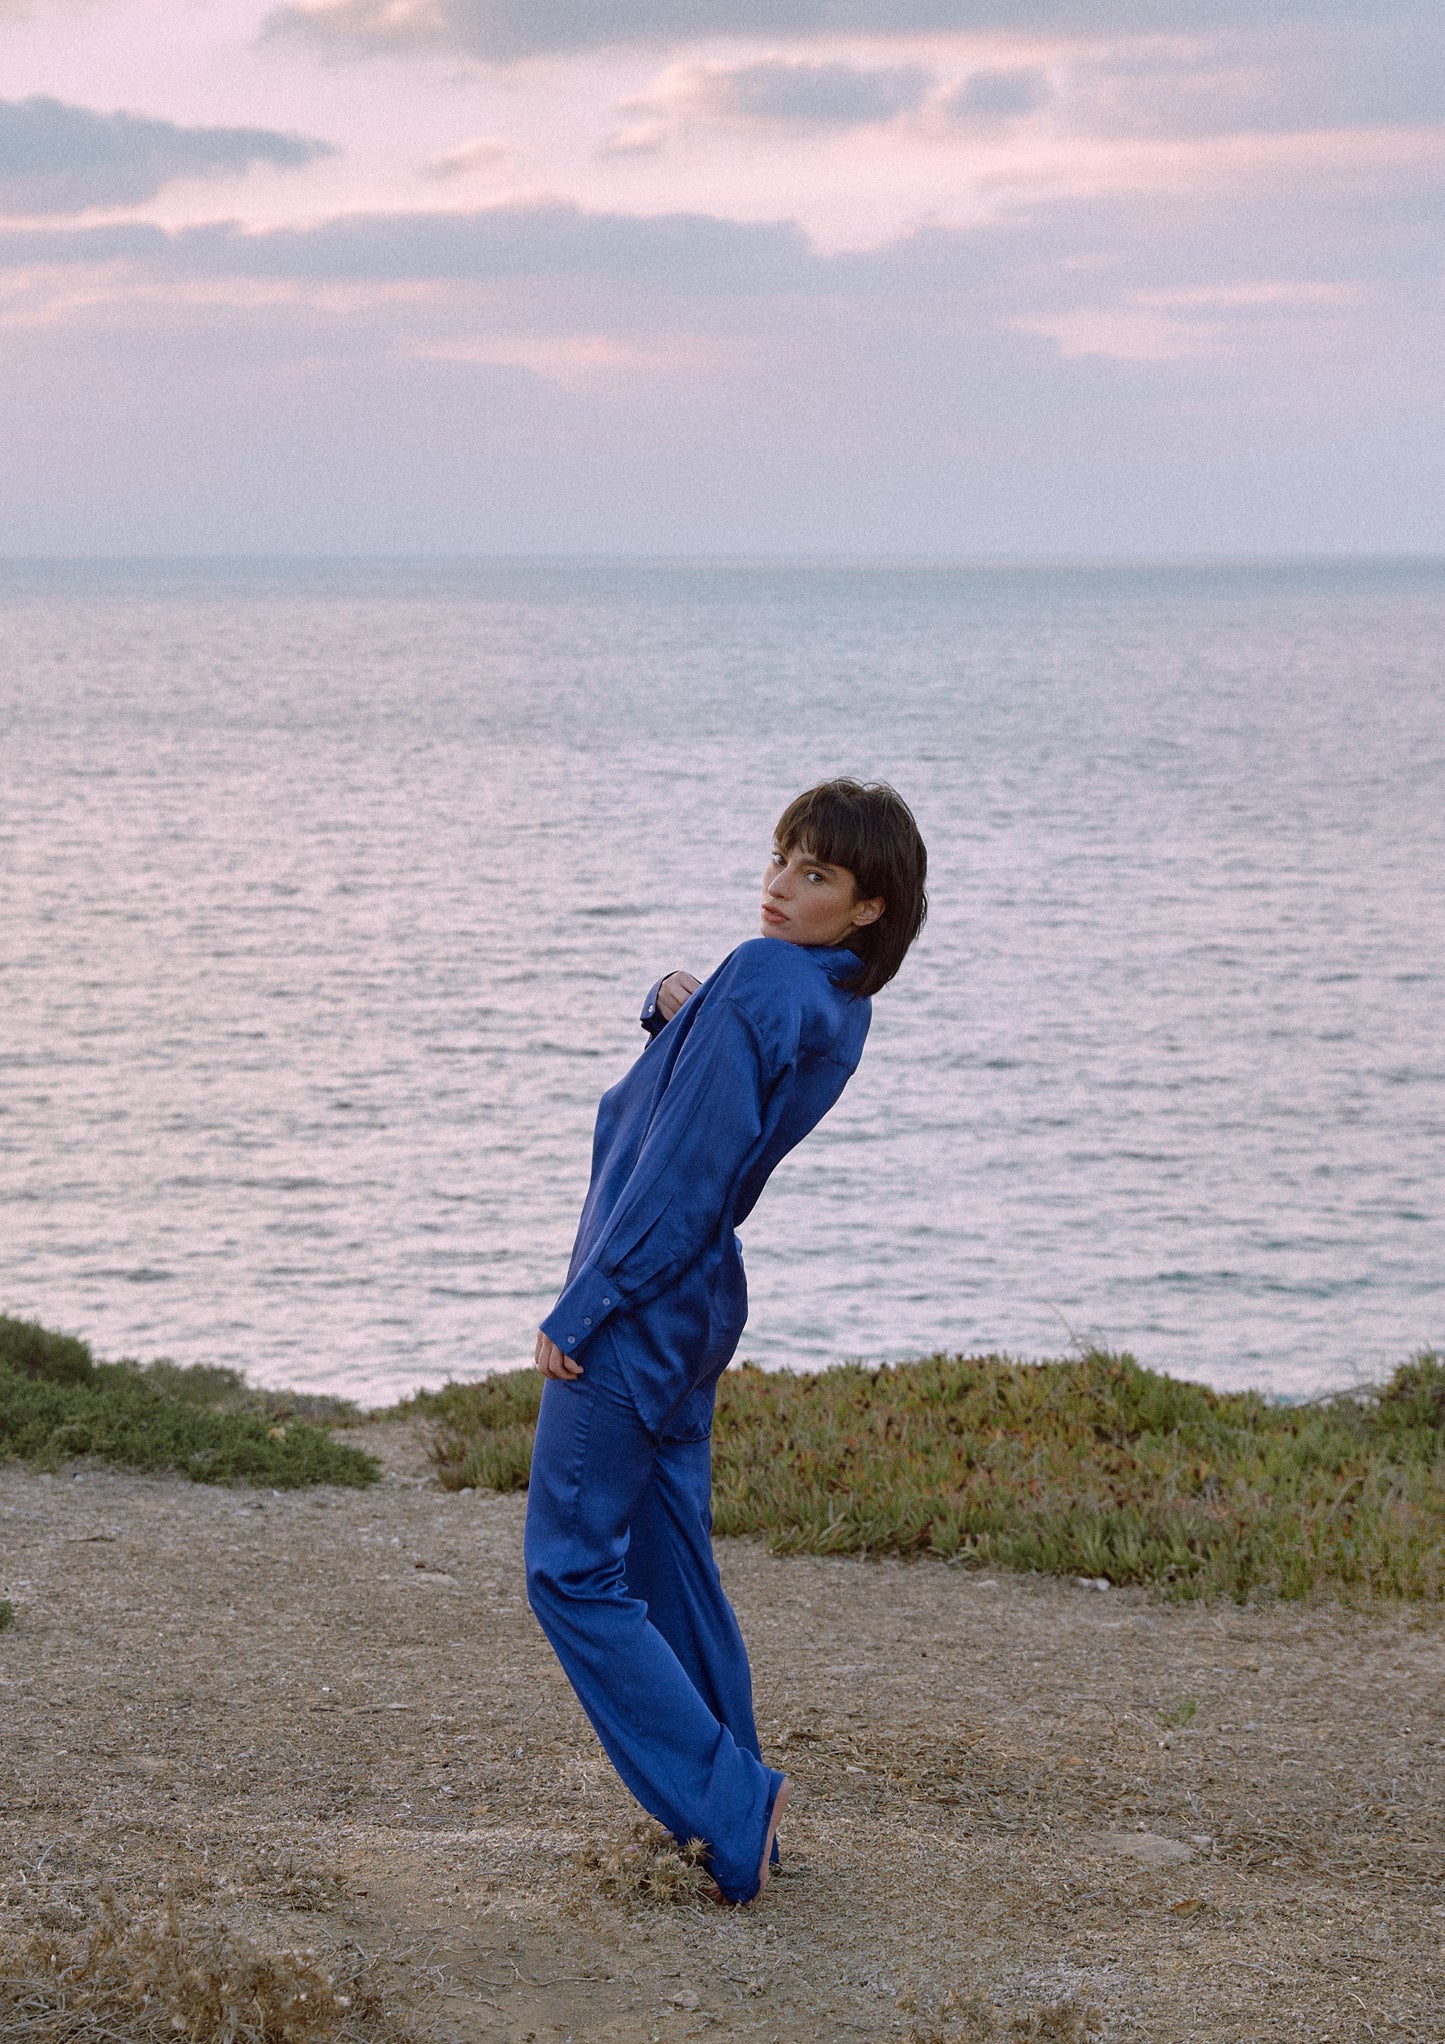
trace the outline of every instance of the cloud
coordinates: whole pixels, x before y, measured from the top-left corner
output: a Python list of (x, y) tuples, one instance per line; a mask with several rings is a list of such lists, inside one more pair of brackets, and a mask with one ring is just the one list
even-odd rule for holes
[(953, 125), (968, 128), (988, 128), (1022, 117), (1046, 105), (1053, 96), (1048, 75), (1040, 66), (980, 70), (973, 72), (943, 101), (942, 110)]
[(19, 101), (0, 101), (0, 211), (14, 216), (56, 215), (146, 203), (166, 186), (184, 178), (232, 176), (262, 162), (288, 169), (337, 153), (332, 145), (314, 138), (262, 128), (189, 127), (123, 112), (107, 114), (39, 95)]
[(843, 129), (885, 122), (920, 106), (931, 84), (931, 72), (918, 65), (867, 68), (848, 63), (766, 60), (740, 66), (693, 65), (660, 82), (659, 96), (632, 103), (635, 108), (654, 108), (662, 101), (688, 117), (745, 125), (762, 124)]
[(641, 117), (607, 137), (599, 147), (602, 157), (642, 157), (659, 153), (679, 130), (701, 124), (758, 132), (782, 131), (792, 134), (837, 134), (889, 123), (920, 108), (933, 88), (933, 72), (921, 65), (865, 66), (843, 61), (813, 62), (801, 59), (770, 58), (744, 64), (709, 63), (678, 65), (663, 74), (644, 94), (621, 103), (623, 113)]
[[(436, 49), (506, 64), (541, 55), (632, 45), (683, 45), (728, 38), (888, 37), (985, 31), (1082, 34), (1112, 40), (1132, 34), (1158, 35), (1293, 20), (1318, 29), (1337, 21), (1377, 21), (1379, 0), (911, 0), (606, 0), (403, 0), (293, 0), (268, 16), (267, 33), (359, 49)], [(1415, 0), (1399, 0), (1399, 13), (1428, 19), (1432, 10)]]
[(440, 154), (423, 167), (421, 175), (429, 180), (444, 181), (482, 171), (498, 169), (514, 160), (517, 152), (512, 144), (489, 138), (476, 138)]
[(1358, 305), (1365, 295), (1360, 284), (1289, 279), (1270, 281), (1239, 281), (1133, 294), (1138, 303), (1160, 309), (1217, 312), (1221, 313), (1332, 310)]
[(1388, 19), (1367, 25), (1345, 24), (1295, 36), (1232, 30), (1189, 40), (1146, 39), (1103, 46), (1092, 54), (1077, 54), (1066, 68), (1071, 116), (1092, 133), (1185, 135), (1276, 132), (1315, 128), (1426, 126), (1445, 120), (1445, 18), (1419, 21), (1403, 6)]
[(659, 154), (666, 145), (669, 133), (667, 123), (659, 121), (647, 121), (615, 132), (605, 138), (599, 145), (598, 154), (603, 158), (641, 158)]
[(544, 199), (473, 211), (347, 215), (306, 227), (247, 231), (235, 222), (209, 223), (170, 231), (139, 222), (84, 228), (0, 232), (0, 268), (126, 263), (179, 276), (232, 276), (364, 280), (487, 280), (534, 277), (600, 277), (643, 286), (735, 291), (797, 287), (819, 264), (803, 231), (791, 222), (747, 223), (692, 212), (650, 216), (586, 212), (570, 202)]
[[(1404, 203), (1395, 191), (1330, 192), (1315, 165), (1308, 180), (1322, 203), (1303, 206), (1293, 179), (1276, 189), (1247, 182), (1204, 203), (1189, 192), (1066, 194), (965, 227), (930, 224), (868, 247), (822, 253), (795, 221), (747, 222), (694, 212), (651, 215), (588, 211), (561, 199), (519, 200), (474, 210), (344, 214), (306, 226), (250, 230), (232, 220), (168, 229), (149, 223), (0, 228), (0, 272), (62, 290), (65, 276), (110, 296), (231, 280), (365, 290), (411, 287), (424, 299), (431, 284), (506, 284), (508, 303), (595, 304), (597, 287), (610, 287), (619, 306), (672, 293), (731, 303), (772, 298), (785, 321), (806, 297), (830, 295), (864, 310), (956, 303), (1014, 330), (1016, 319), (1106, 308), (1184, 318), (1341, 306), (1360, 282), (1393, 288), (1438, 275), (1438, 218), (1433, 198)], [(1259, 247), (1268, 247), (1279, 270), (1262, 283), (1255, 266)]]
[(1157, 291), (1135, 290), (1113, 304), (1073, 306), (1010, 320), (1012, 330), (1051, 339), (1064, 360), (1096, 355), (1126, 362), (1161, 362), (1208, 355), (1223, 356), (1237, 352), (1241, 338), (1240, 320), (1298, 319), (1347, 311), (1363, 304), (1366, 295), (1358, 284), (1285, 280), (1234, 282)]
[(662, 345), (640, 345), (606, 334), (521, 334), (420, 342), (413, 351), (418, 359), (491, 367), (523, 368), (541, 377), (564, 384), (576, 384), (607, 373), (645, 371), (696, 370), (708, 366), (710, 352), (694, 339)]

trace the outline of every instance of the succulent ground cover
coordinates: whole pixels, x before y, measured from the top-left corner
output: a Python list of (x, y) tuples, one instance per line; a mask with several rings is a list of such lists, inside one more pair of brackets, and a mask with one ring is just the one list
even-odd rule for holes
[[(774, 1553), (928, 1556), (976, 1568), (1003, 1567), (1159, 1589), (1172, 1596), (1439, 1600), (1445, 1597), (1445, 1360), (1423, 1351), (1380, 1384), (1306, 1403), (1275, 1403), (1256, 1393), (1226, 1394), (1142, 1368), (1130, 1355), (1092, 1349), (1073, 1359), (1036, 1363), (942, 1354), (880, 1369), (847, 1364), (813, 1374), (732, 1369), (720, 1381), (714, 1439), (714, 1519), (719, 1535), (762, 1535)], [(281, 1490), (325, 1482), (365, 1486), (376, 1478), (375, 1458), (335, 1433), (363, 1417), (347, 1400), (254, 1389), (234, 1370), (169, 1363), (97, 1362), (84, 1342), (0, 1315), (0, 1453), (46, 1470), (83, 1456), (215, 1482), (244, 1481)], [(394, 1415), (430, 1425), (434, 1466), (444, 1489), (524, 1490), (542, 1385), (535, 1371), (524, 1370), (417, 1394)]]
[[(1440, 1599), (1445, 1593), (1445, 1361), (1427, 1352), (1400, 1366), (1387, 1383), (1308, 1404), (1272, 1403), (1256, 1393), (1226, 1394), (1144, 1369), (1128, 1355), (1092, 1350), (1073, 1360), (1037, 1363), (943, 1355), (878, 1370), (848, 1364), (815, 1374), (732, 1369), (720, 1382), (714, 1440), (714, 1513), (718, 1534), (762, 1535), (775, 1553), (930, 1555), (963, 1564), (1157, 1586), (1174, 1595), (1302, 1598), (1330, 1591), (1367, 1599)], [(405, 1409), (433, 1422), (436, 1469), (445, 1488), (525, 1488), (541, 1385), (535, 1372), (521, 1371), (416, 1397)]]

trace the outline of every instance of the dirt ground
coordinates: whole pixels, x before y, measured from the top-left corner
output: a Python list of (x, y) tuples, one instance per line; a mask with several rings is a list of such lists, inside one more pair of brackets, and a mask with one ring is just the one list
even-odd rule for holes
[(1148, 1595), (922, 1564), (773, 1558), (753, 1542), (726, 1543), (721, 1563), (752, 1649), (765, 1751), (794, 1778), (782, 1875), (753, 1909), (609, 1900), (584, 1855), (624, 1842), (637, 1813), (607, 1768), (526, 1608), (519, 1567), (523, 1500), (436, 1489), (416, 1433), (395, 1425), (369, 1432), (388, 1469), (376, 1490), (263, 1494), (87, 1469), (50, 1478), (0, 1468), (0, 1591), (17, 1609), (0, 1642), (0, 1928), (83, 1924), (107, 1884), (139, 1907), (165, 1878), (174, 1894), (274, 1946), (364, 1954), (397, 2021), (439, 2044), (735, 2039), (744, 2044), (1033, 2037), (1174, 2040), (1445, 2040), (1445, 1635), (1438, 1615), (1171, 1606)]

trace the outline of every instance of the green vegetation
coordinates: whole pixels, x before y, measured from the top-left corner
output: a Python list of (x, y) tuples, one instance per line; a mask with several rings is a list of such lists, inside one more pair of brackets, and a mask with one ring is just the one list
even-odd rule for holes
[(0, 1366), (7, 1366), (19, 1374), (59, 1384), (84, 1383), (93, 1379), (96, 1364), (89, 1348), (82, 1340), (53, 1332), (36, 1323), (0, 1315)]
[[(847, 1365), (811, 1375), (730, 1370), (720, 1382), (714, 1448), (714, 1511), (718, 1533), (764, 1535), (774, 1552), (931, 1555), (975, 1567), (1006, 1567), (1159, 1587), (1176, 1596), (1305, 1597), (1332, 1591), (1360, 1598), (1445, 1599), (1445, 1359), (1423, 1352), (1377, 1388), (1302, 1405), (1272, 1404), (1257, 1394), (1222, 1394), (1143, 1369), (1128, 1355), (1092, 1350), (1077, 1360), (1024, 1365), (1003, 1357), (943, 1356), (880, 1370)], [(529, 1370), (419, 1396), (405, 1408), (436, 1422), (434, 1456), (445, 1487), (524, 1488), (541, 1380)]]
[(281, 1490), (319, 1483), (366, 1485), (380, 1473), (374, 1457), (331, 1437), (325, 1426), (360, 1416), (346, 1401), (252, 1390), (235, 1371), (204, 1366), (182, 1368), (171, 1361), (97, 1363), (86, 1344), (21, 1320), (0, 1316), (0, 1457), (21, 1458), (39, 1469), (56, 1469), (66, 1459), (86, 1454), (145, 1470), (175, 1469), (206, 1482), (244, 1481)]
[(495, 1375), (475, 1383), (449, 1384), (436, 1393), (421, 1392), (397, 1410), (439, 1422), (432, 1449), (442, 1487), (453, 1490), (483, 1488), (506, 1492), (526, 1489), (543, 1380), (534, 1369)]
[(15, 1623), (15, 1612), (13, 1604), (10, 1600), (0, 1600), (0, 1632), (7, 1630)]

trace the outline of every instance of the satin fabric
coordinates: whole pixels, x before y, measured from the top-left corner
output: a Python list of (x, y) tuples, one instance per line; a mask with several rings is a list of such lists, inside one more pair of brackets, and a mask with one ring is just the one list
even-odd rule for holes
[(528, 1598), (606, 1752), (637, 1799), (681, 1841), (704, 1839), (713, 1876), (731, 1901), (756, 1893), (763, 1840), (782, 1776), (760, 1761), (746, 1649), (711, 1554), (710, 1433), (717, 1380), (734, 1354), (746, 1317), (746, 1287), (735, 1226), (751, 1211), (773, 1167), (833, 1106), (862, 1054), (871, 1004), (845, 990), (857, 957), (761, 937), (738, 948), (664, 1026), (651, 993), (642, 1019), (653, 1040), (599, 1107), (590, 1184), (565, 1287), (542, 1330), (584, 1369), (580, 1379), (545, 1384), (528, 1497), (526, 1544)]
[(758, 937), (735, 950), (651, 1041), (626, 1075), (604, 1095), (598, 1109), (589, 1186), (564, 1290), (541, 1327), (563, 1352), (585, 1362), (589, 1342), (614, 1317), (625, 1324), (617, 1352), (645, 1423), (658, 1428), (682, 1399), (714, 1380), (734, 1354), (747, 1316), (746, 1282), (736, 1228), (750, 1213), (771, 1171), (835, 1103), (861, 1057), (872, 1004), (846, 991), (846, 978), (859, 968), (855, 953)]
[(747, 1901), (757, 1892), (762, 1843), (781, 1776), (761, 1763), (745, 1645), (721, 1583), (711, 1545), (710, 1440), (697, 1432), (654, 1434), (642, 1424), (620, 1368), (611, 1331), (603, 1330), (578, 1381), (549, 1380), (544, 1389), (529, 1490), (526, 1539), (529, 1600), (610, 1760), (635, 1798), (683, 1844), (698, 1838), (708, 1843), (708, 1869), (729, 1901)]

